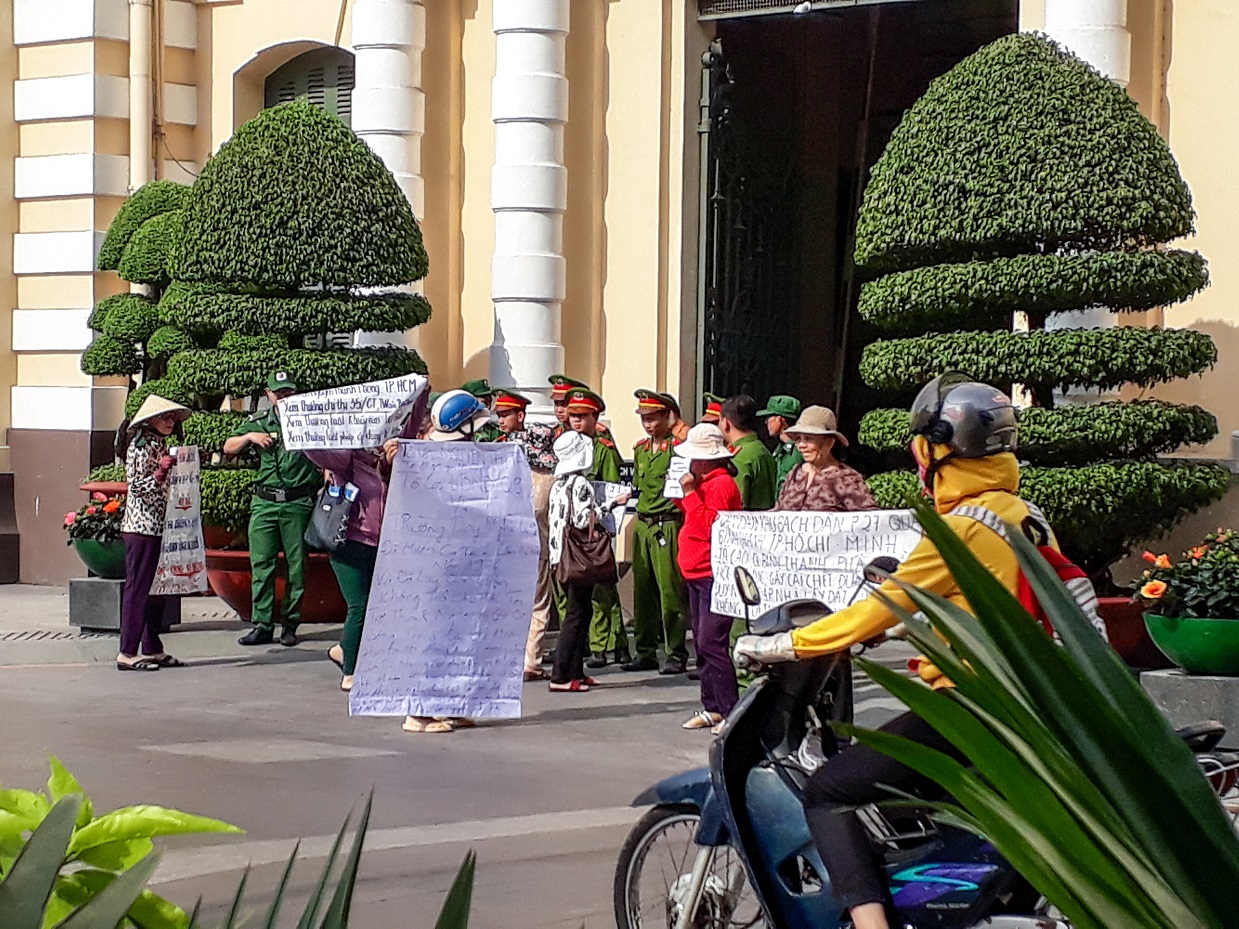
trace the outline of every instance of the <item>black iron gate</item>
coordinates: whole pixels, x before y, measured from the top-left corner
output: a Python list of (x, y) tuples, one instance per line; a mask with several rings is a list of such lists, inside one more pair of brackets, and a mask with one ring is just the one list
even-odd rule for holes
[(796, 301), (796, 276), (790, 267), (797, 253), (793, 171), (787, 154), (763, 150), (759, 141), (746, 135), (741, 121), (733, 119), (733, 80), (720, 40), (716, 39), (703, 59), (708, 89), (708, 119), (702, 119), (706, 203), (702, 215), (701, 238), (701, 378), (703, 389), (724, 396), (747, 393), (761, 400), (794, 381), (791, 341)]

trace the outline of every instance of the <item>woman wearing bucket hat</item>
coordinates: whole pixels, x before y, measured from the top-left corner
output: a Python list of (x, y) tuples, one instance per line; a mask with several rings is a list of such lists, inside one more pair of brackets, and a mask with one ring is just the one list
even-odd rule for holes
[(687, 439), (675, 448), (675, 455), (689, 459), (690, 471), (681, 480), (685, 496), (677, 502), (685, 517), (679, 536), (678, 563), (688, 591), (690, 618), (696, 652), (703, 709), (682, 724), (684, 729), (712, 729), (719, 726), (738, 700), (738, 685), (730, 654), (731, 619), (717, 615), (710, 609), (714, 581), (711, 564), (711, 528), (719, 512), (743, 509), (740, 492), (734, 477), (733, 455), (720, 429), (713, 424), (701, 423), (690, 429)]
[(190, 409), (152, 393), (145, 400), (129, 424), (130, 439), (126, 455), (127, 500), (120, 533), (125, 547), (126, 574), (122, 592), (120, 643), (116, 668), (125, 671), (153, 671), (168, 667), (180, 667), (182, 663), (164, 652), (159, 632), (163, 611), (163, 598), (150, 596), (159, 558), (167, 502), (168, 478), (175, 461), (169, 450), (168, 437), (191, 413)]
[(775, 510), (849, 511), (875, 509), (877, 505), (862, 475), (842, 462), (841, 457), (849, 441), (838, 431), (835, 414), (824, 406), (811, 406), (804, 409), (796, 423), (785, 430), (785, 434), (794, 441), (803, 459), (788, 475), (779, 494)]

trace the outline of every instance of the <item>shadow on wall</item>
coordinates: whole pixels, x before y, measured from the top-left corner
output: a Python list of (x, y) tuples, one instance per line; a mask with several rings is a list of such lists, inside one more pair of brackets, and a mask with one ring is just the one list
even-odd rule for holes
[[(1232, 456), (1231, 434), (1239, 429), (1239, 406), (1232, 401), (1239, 393), (1239, 326), (1222, 320), (1205, 319), (1190, 322), (1191, 328), (1211, 336), (1217, 348), (1218, 359), (1213, 368), (1202, 375), (1178, 380), (1159, 386), (1152, 391), (1158, 398), (1177, 403), (1196, 404), (1212, 412), (1218, 419), (1219, 435), (1209, 445), (1187, 448), (1178, 453), (1183, 456), (1226, 459)], [(1166, 314), (1173, 320), (1173, 310)]]

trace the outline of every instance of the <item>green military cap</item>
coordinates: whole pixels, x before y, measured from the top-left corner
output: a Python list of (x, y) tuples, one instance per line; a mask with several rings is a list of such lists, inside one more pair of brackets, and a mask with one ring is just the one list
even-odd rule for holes
[(678, 412), (677, 404), (669, 395), (646, 389), (639, 389), (633, 393), (638, 401), (637, 414), (656, 413), (668, 411)]
[(482, 378), (468, 381), (461, 385), (461, 389), (478, 399), (487, 399), (495, 395), (497, 391), (490, 386), (487, 379)]
[(297, 385), (290, 375), (285, 371), (278, 371), (270, 374), (267, 380), (267, 389), (273, 392), (284, 390), (298, 390)]
[(759, 417), (780, 416), (790, 421), (796, 419), (801, 414), (801, 401), (789, 395), (776, 395), (769, 398), (764, 409), (755, 414)]
[(589, 390), (588, 385), (583, 382), (570, 378), (563, 374), (555, 374), (548, 378), (548, 382), (552, 385), (551, 397), (552, 401), (563, 401), (566, 397), (569, 391), (578, 388)]

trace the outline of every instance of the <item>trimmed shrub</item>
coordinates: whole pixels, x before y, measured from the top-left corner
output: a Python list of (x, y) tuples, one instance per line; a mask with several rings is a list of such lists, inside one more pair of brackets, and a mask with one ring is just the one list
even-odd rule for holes
[(914, 389), (947, 370), (961, 370), (979, 380), (1007, 388), (1017, 381), (1034, 389), (1085, 386), (1113, 389), (1128, 383), (1146, 386), (1207, 371), (1216, 360), (1216, 347), (1209, 335), (1193, 330), (1126, 328), (1021, 332), (972, 332), (937, 334), (873, 343), (865, 348), (860, 364), (861, 379), (874, 388), (893, 391)]
[(1029, 255), (918, 268), (889, 274), (861, 286), (858, 308), (860, 316), (886, 330), (901, 331), (945, 328), (982, 329), (997, 326), (1010, 327), (1014, 311), (1023, 310), (1044, 316), (1106, 304), (1118, 311), (1144, 310), (1183, 301), (1208, 285), (1206, 261), (1196, 252), (1147, 250), (1091, 253), (1065, 256)]
[(126, 419), (131, 418), (137, 411), (148, 396), (153, 393), (172, 401), (186, 405), (190, 405), (193, 401), (193, 393), (171, 379), (166, 377), (147, 381), (130, 392), (125, 402), (124, 415)]
[[(1192, 444), (1201, 444), (1212, 440), (1218, 432), (1216, 417), (1199, 406), (1173, 404), (1155, 399), (1130, 402), (1108, 402), (1082, 406), (1067, 406), (1051, 409), (1033, 407), (1021, 411), (1018, 456), (1036, 465), (1070, 465), (1110, 459), (1146, 459)], [(910, 440), (908, 411), (902, 409), (873, 410), (864, 417), (858, 431), (858, 441), (882, 451), (906, 451)]]
[(110, 225), (100, 250), (97, 265), (99, 270), (118, 270), (123, 254), (131, 239), (140, 227), (152, 218), (182, 207), (188, 195), (189, 187), (172, 181), (156, 180), (143, 185), (124, 202)]
[(233, 531), (241, 531), (247, 528), (255, 471), (248, 469), (226, 468), (206, 468), (201, 471), (201, 492), (202, 518), (206, 525), (223, 527)]
[(225, 393), (237, 397), (257, 395), (263, 391), (271, 371), (286, 370), (302, 390), (316, 390), (401, 376), (413, 373), (425, 374), (427, 369), (419, 355), (411, 350), (392, 347), (374, 347), (359, 349), (290, 350), (284, 349), (267, 349), (231, 352), (219, 350), (182, 352), (171, 359), (168, 366), (169, 376), (192, 393)]
[(1032, 253), (1127, 248), (1165, 242), (1190, 234), (1195, 220), (1190, 195), (1164, 140), (1122, 88), (1044, 36), (1023, 34), (1004, 37), (973, 54), (930, 85), (925, 95), (907, 111), (871, 174), (857, 228), (855, 264), (866, 272), (881, 273), (921, 266)]
[(97, 466), (91, 470), (81, 483), (96, 482), (108, 482), (125, 481), (127, 477), (124, 463), (113, 463)]
[(103, 321), (103, 333), (107, 336), (131, 343), (147, 341), (158, 327), (158, 314), (157, 305), (148, 298), (139, 294), (121, 294), (107, 299), (110, 306)]
[(264, 296), (255, 294), (219, 292), (202, 286), (178, 282), (169, 287), (161, 300), (160, 311), (163, 322), (194, 330), (234, 330), (245, 333), (280, 333), (291, 336), (358, 331), (404, 331), (426, 322), (431, 316), (430, 305), (423, 295), (406, 293), (384, 293), (361, 296), (329, 293), (300, 296)]
[(96, 338), (81, 356), (80, 367), (83, 373), (92, 376), (129, 376), (141, 372), (141, 361), (134, 343), (102, 334)]
[(119, 275), (130, 282), (147, 284), (160, 289), (167, 286), (170, 280), (169, 263), (171, 249), (179, 234), (182, 221), (182, 210), (173, 210), (152, 218), (139, 227), (126, 246), (118, 266)]
[(198, 446), (204, 455), (222, 453), (224, 443), (232, 434), (237, 425), (247, 418), (247, 414), (235, 412), (195, 412), (184, 424), (185, 443)]
[(149, 359), (161, 361), (166, 361), (179, 352), (191, 350), (198, 347), (194, 340), (187, 334), (181, 330), (167, 325), (157, 328), (146, 343), (146, 352)]
[(239, 351), (255, 351), (280, 352), (288, 350), (289, 345), (287, 336), (276, 334), (249, 335), (234, 331), (229, 331), (223, 335), (218, 345), (219, 350), (232, 352)]
[(184, 231), (173, 257), (173, 276), (180, 281), (242, 284), (268, 290), (294, 290), (308, 286), (347, 287), (395, 286), (423, 278), (429, 266), (420, 230), (400, 187), (382, 162), (343, 122), (305, 101), (295, 101), (267, 109), (238, 129), (208, 162), (194, 184), (185, 207)]

